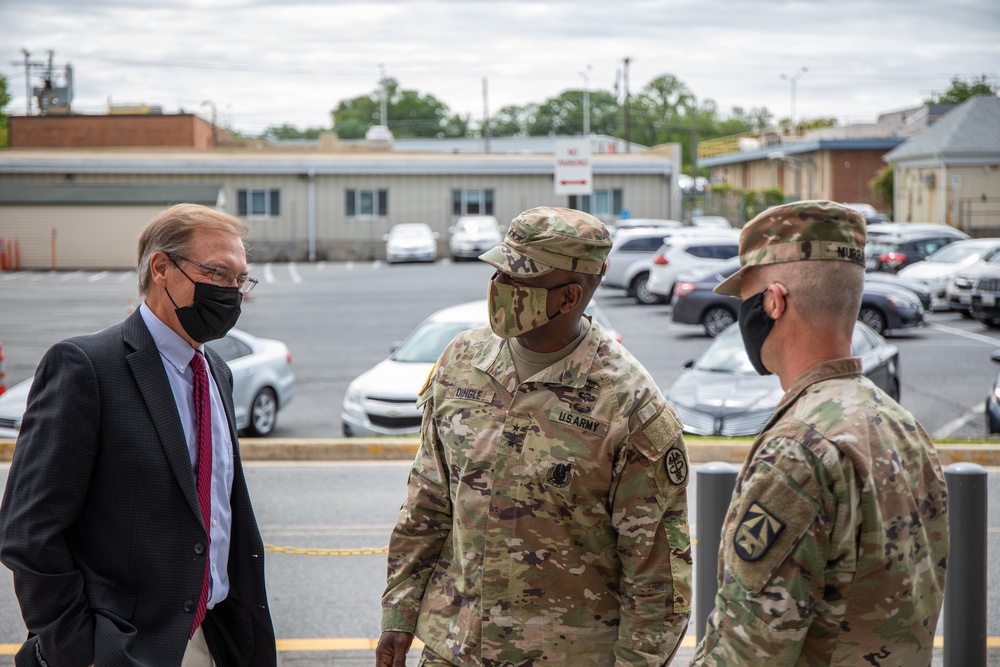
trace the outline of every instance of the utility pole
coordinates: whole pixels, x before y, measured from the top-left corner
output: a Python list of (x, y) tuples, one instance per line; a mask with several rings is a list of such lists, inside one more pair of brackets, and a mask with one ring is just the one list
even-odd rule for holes
[(583, 104), (583, 135), (589, 138), (590, 134), (590, 112), (589, 89), (589, 79), (592, 66), (588, 64), (585, 72), (580, 72), (581, 77), (584, 79)]
[(631, 140), (631, 128), (629, 110), (629, 73), (630, 57), (625, 57), (623, 63), (623, 77), (624, 99), (624, 132), (626, 144), (626, 153), (630, 152)]
[(200, 106), (210, 106), (212, 113), (212, 126), (213, 148), (218, 147), (218, 141), (217, 108), (214, 102), (210, 100), (204, 100)]
[[(44, 63), (30, 61), (30, 52), (26, 49), (22, 47), (21, 51), (24, 57), (23, 64), (25, 71), (26, 103), (26, 115), (31, 115), (31, 101), (32, 97), (31, 90), (31, 68), (44, 66)], [(23, 62), (11, 61), (9, 65), (14, 66), (21, 65)], [(50, 70), (52, 53), (50, 50)]]
[(386, 79), (384, 64), (379, 63), (380, 75), (380, 125), (388, 127), (387, 108), (387, 100)]
[(796, 132), (795, 127), (795, 103), (796, 87), (797, 81), (809, 70), (804, 66), (799, 69), (797, 73), (791, 76), (783, 74), (780, 75), (781, 79), (786, 80), (790, 80), (791, 86), (791, 129), (793, 136)]
[(483, 77), (482, 81), (483, 89), (484, 118), (483, 123), (484, 150), (486, 153), (490, 153), (490, 141), (491, 137), (489, 121), (488, 90), (488, 82), (487, 77)]
[(697, 100), (696, 96), (692, 94), (690, 105), (691, 115), (692, 115), (691, 138), (691, 176), (695, 184), (697, 183), (698, 171), (698, 151), (697, 104)]

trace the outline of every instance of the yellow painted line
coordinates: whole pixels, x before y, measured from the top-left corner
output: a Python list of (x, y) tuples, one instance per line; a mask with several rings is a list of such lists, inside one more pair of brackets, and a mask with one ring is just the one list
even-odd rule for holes
[[(330, 651), (374, 651), (377, 645), (378, 639), (356, 638), (313, 638), (309, 639), (277, 639), (276, 644), (277, 652), (307, 652)], [(0, 644), (0, 655), (11, 656), (16, 654), (21, 648), (21, 644)], [(1000, 637), (990, 635), (986, 640), (986, 648), (991, 649), (1000, 649)], [(694, 648), (697, 644), (696, 639), (693, 635), (687, 635), (682, 639), (681, 648)], [(939, 649), (944, 647), (944, 636), (935, 636), (934, 646)], [(423, 643), (418, 640), (414, 640), (412, 648), (423, 648)]]

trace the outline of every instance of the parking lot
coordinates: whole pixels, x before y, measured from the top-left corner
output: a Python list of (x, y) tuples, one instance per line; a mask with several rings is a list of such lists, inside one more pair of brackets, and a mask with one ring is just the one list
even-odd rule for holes
[[(279, 416), (275, 437), (329, 437), (341, 435), (340, 406), (349, 381), (384, 358), (419, 322), (436, 309), (484, 297), (491, 269), (481, 262), (455, 263), (443, 261), (432, 264), (335, 263), (252, 265), (251, 274), (262, 281), (246, 303), (238, 326), (254, 335), (280, 339), (290, 346), (298, 390), (295, 400)], [(989, 354), (1000, 347), (1000, 332), (953, 313), (930, 313), (923, 328), (903, 331), (888, 340), (900, 348), (902, 404), (914, 413), (933, 436), (940, 438), (982, 438), (985, 434), (983, 406), (1000, 367), (989, 362)], [(137, 303), (134, 272), (71, 271), (0, 273), (0, 340), (5, 354), (8, 386), (30, 376), (46, 348), (64, 337), (98, 330), (122, 319)], [(666, 389), (683, 371), (683, 362), (696, 356), (709, 343), (700, 326), (671, 323), (669, 305), (639, 306), (620, 290), (600, 289), (596, 298), (632, 353), (646, 366), (659, 386)]]
[[(338, 263), (253, 265), (250, 273), (262, 281), (246, 303), (239, 327), (256, 335), (282, 340), (291, 347), (298, 388), (294, 402), (280, 414), (275, 437), (320, 437), (340, 435), (340, 404), (349, 381), (387, 355), (391, 345), (405, 337), (424, 317), (439, 308), (484, 297), (491, 268), (479, 262), (437, 264)], [(404, 493), (405, 463), (331, 464), (302, 463), (292, 464), (249, 463), (248, 478), (265, 543), (303, 548), (328, 549), (384, 546)], [(936, 437), (984, 438), (983, 402), (1000, 368), (989, 362), (989, 354), (1000, 346), (1000, 335), (979, 323), (948, 313), (929, 314), (927, 326), (888, 340), (901, 349), (902, 401)], [(0, 332), (9, 384), (28, 377), (48, 346), (66, 336), (97, 330), (121, 320), (137, 304), (133, 272), (25, 272), (0, 274)], [(266, 560), (269, 594), (279, 640), (313, 642), (307, 646), (339, 646), (333, 638), (369, 639), (378, 635), (378, 600), (384, 580), (385, 557), (322, 558), (274, 553)], [(672, 324), (669, 306), (639, 306), (622, 292), (602, 288), (596, 298), (628, 347), (664, 388), (680, 375), (684, 361), (697, 355), (709, 343), (700, 326)], [(7, 571), (0, 583), (0, 644), (21, 642), (23, 630)], [(370, 653), (303, 651), (311, 659), (288, 664), (323, 664), (332, 654), (339, 664), (370, 664)], [(998, 636), (995, 591), (990, 593), (989, 636)], [(997, 518), (994, 512), (989, 523), (991, 552), (996, 552)], [(996, 505), (997, 476), (991, 473), (990, 491)], [(997, 574), (993, 564), (987, 585), (994, 591)]]

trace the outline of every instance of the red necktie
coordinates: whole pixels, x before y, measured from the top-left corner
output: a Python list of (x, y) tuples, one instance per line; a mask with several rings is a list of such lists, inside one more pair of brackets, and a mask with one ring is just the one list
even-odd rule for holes
[(210, 550), (211, 494), (212, 466), (212, 425), (209, 386), (207, 371), (203, 355), (196, 351), (190, 364), (194, 374), (193, 389), (193, 400), (196, 422), (198, 448), (196, 470), (196, 484), (200, 510), (206, 531), (205, 556), (205, 569), (202, 589), (200, 594), (191, 632), (192, 637), (205, 617), (210, 585)]

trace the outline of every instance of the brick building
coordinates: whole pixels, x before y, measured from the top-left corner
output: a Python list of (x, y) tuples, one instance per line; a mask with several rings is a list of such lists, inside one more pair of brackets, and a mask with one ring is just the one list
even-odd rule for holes
[(9, 144), (11, 149), (44, 148), (67, 148), (138, 147), (147, 148), (164, 147), (211, 148), (232, 139), (230, 133), (193, 114), (171, 114), (47, 115), (9, 117)]

